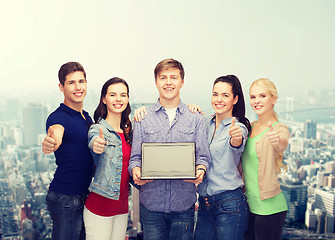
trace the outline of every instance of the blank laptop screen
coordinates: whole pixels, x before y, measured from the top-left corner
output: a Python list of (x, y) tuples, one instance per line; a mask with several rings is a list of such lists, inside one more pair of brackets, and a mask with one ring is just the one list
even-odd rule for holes
[(142, 143), (142, 175), (141, 179), (195, 179), (195, 143)]

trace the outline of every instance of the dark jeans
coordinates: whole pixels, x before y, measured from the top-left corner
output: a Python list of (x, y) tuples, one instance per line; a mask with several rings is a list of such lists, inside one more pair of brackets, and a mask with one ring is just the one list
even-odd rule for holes
[(285, 212), (280, 212), (275, 214), (267, 215), (259, 215), (251, 213), (250, 214), (248, 228), (245, 235), (245, 239), (248, 240), (279, 240), (281, 239), (282, 231), (284, 224), (287, 212), (288, 211), (283, 211)]
[(245, 195), (239, 187), (238, 189), (226, 191), (212, 196), (204, 197), (199, 196), (199, 205), (198, 216), (195, 233), (194, 240), (243, 240), (244, 234), (247, 227), (249, 210)]
[(193, 235), (194, 223), (194, 211), (195, 213), (194, 205), (189, 209), (185, 211), (177, 212), (167, 212), (169, 213), (151, 211), (142, 205), (141, 206), (141, 221), (143, 229), (144, 239), (145, 240), (192, 240)]
[(83, 220), (83, 209), (87, 194), (75, 195), (66, 195), (53, 192), (49, 191), (46, 198), (47, 202), (48, 209), (50, 213), (53, 222), (52, 237), (53, 240), (85, 240), (85, 232)]

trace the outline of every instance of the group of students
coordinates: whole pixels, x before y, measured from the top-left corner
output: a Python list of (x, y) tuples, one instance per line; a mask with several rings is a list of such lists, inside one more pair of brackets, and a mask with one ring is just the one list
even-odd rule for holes
[[(184, 70), (181, 63), (173, 59), (165, 59), (157, 64), (154, 71), (155, 82), (159, 95), (157, 102), (148, 108), (142, 108), (135, 112), (134, 128), (130, 120), (129, 87), (125, 80), (115, 77), (107, 81), (102, 88), (99, 104), (94, 113), (94, 124), (88, 113), (82, 109), (87, 87), (86, 74), (84, 69), (78, 62), (69, 62), (61, 66), (59, 73), (59, 87), (64, 95), (64, 102), (48, 117), (46, 125), (47, 135), (42, 144), (43, 153), (55, 153), (57, 167), (47, 195), (47, 204), (53, 223), (52, 239), (125, 239), (127, 229), (129, 180), (140, 186), (140, 216), (145, 240), (168, 239), (172, 240), (249, 239), (280, 239), (287, 211), (286, 202), (277, 179), (277, 174), (283, 167), (283, 151), (287, 148), (289, 133), (288, 128), (279, 122), (274, 109), (278, 97), (275, 86), (269, 79), (258, 79), (249, 87), (250, 103), (259, 119), (250, 124), (245, 115), (245, 106), (241, 83), (235, 75), (222, 76), (214, 80), (211, 103), (215, 112), (214, 116), (203, 116), (196, 105), (185, 105), (180, 98), (180, 91), (184, 83)], [(196, 180), (141, 180), (141, 146), (142, 142), (195, 142)], [(195, 225), (195, 206), (198, 201), (199, 207)]]

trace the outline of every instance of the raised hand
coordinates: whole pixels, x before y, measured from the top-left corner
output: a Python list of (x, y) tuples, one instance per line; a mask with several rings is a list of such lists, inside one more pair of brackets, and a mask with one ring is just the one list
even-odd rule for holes
[(230, 127), (229, 132), (230, 137), (231, 135), (231, 142), (230, 140), (231, 145), (235, 147), (239, 147), (242, 143), (243, 138), (242, 133), (242, 131), (240, 127), (236, 125), (236, 119), (237, 118), (233, 117)]
[(93, 143), (93, 152), (98, 153), (96, 154), (101, 154), (104, 150), (105, 144), (106, 146), (106, 141), (105, 141), (103, 133), (103, 129), (101, 128), (99, 128), (99, 137), (96, 138)]
[(278, 132), (274, 131), (273, 126), (272, 128), (272, 123), (270, 122), (268, 123), (269, 127), (269, 130), (267, 134), (269, 140), (272, 145), (277, 145), (279, 142), (280, 138)]
[(47, 135), (44, 139), (42, 143), (42, 149), (43, 153), (48, 154), (49, 154), (57, 150), (56, 147), (57, 144), (54, 135), (54, 128), (55, 127), (51, 126), (48, 128), (48, 132)]

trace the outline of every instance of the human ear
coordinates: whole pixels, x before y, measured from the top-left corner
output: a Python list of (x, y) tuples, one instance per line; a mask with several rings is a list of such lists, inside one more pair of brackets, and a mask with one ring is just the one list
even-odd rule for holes
[(234, 106), (238, 101), (238, 96), (237, 94), (234, 98), (233, 103)]
[(59, 82), (59, 87), (60, 91), (64, 93), (64, 86), (60, 83)]
[(273, 97), (273, 101), (272, 99), (273, 105), (275, 105), (277, 101), (277, 97)]
[(182, 80), (182, 83), (181, 88), (182, 88), (184, 84), (184, 80)]

